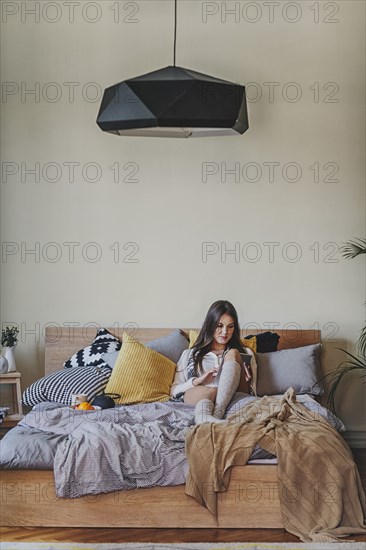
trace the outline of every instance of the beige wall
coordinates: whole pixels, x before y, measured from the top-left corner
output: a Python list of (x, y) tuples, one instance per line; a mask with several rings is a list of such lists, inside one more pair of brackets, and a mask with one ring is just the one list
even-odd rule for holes
[[(1, 229), (3, 245), (1, 322), (17, 322), (21, 327), (21, 341), (15, 353), (25, 386), (42, 374), (44, 325), (77, 323), (124, 324), (132, 321), (141, 326), (198, 326), (211, 302), (221, 297), (231, 300), (238, 309), (241, 325), (319, 327), (325, 340), (324, 369), (335, 367), (343, 356), (335, 349), (340, 346), (352, 350), (364, 320), (365, 266), (361, 258), (346, 262), (337, 249), (344, 240), (365, 235), (364, 94), (364, 3), (359, 1), (309, 2), (220, 2), (180, 1), (179, 6), (177, 64), (247, 85), (250, 129), (244, 136), (190, 140), (121, 138), (102, 133), (95, 122), (99, 106), (98, 92), (116, 82), (172, 64), (173, 1), (75, 2), (72, 22), (71, 7), (64, 2), (2, 2), (2, 142)], [(342, 388), (339, 411), (350, 429), (364, 426), (364, 386), (350, 378)], [(39, 162), (40, 181), (28, 171)], [(75, 163), (74, 182), (70, 176), (70, 163)], [(237, 248), (239, 258), (224, 251)], [(270, 178), (270, 163), (274, 163), (274, 177)], [(39, 5), (39, 16), (29, 13)], [(237, 168), (236, 175), (224, 171)], [(116, 167), (121, 171), (115, 183)]]

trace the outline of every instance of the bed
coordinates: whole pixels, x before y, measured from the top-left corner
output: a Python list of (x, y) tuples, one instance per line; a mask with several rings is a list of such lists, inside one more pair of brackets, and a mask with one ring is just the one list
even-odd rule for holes
[[(157, 487), (141, 488), (125, 491), (116, 491), (72, 499), (60, 498), (56, 496), (53, 471), (43, 470), (1, 470), (1, 526), (63, 527), (106, 527), (183, 528), (284, 528), (278, 494), (277, 465), (266, 460), (232, 468), (228, 490), (218, 495), (216, 518), (206, 509), (185, 493), (185, 486)], [(55, 372), (73, 353), (93, 340), (96, 330), (48, 328), (45, 341), (45, 374)], [(280, 337), (278, 350), (291, 349), (320, 343), (320, 330), (277, 330)], [(174, 329), (147, 329), (137, 329), (134, 336), (142, 344), (169, 334)], [(110, 332), (120, 339), (125, 329), (110, 328)], [(263, 332), (250, 330), (251, 334)]]

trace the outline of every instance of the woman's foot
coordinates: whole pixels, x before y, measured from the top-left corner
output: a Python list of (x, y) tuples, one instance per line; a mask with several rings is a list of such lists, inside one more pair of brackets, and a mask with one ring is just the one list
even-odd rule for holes
[(209, 399), (202, 399), (196, 404), (195, 411), (195, 424), (198, 425), (205, 423), (220, 423), (225, 421), (219, 419), (212, 414), (215, 406), (213, 402)]

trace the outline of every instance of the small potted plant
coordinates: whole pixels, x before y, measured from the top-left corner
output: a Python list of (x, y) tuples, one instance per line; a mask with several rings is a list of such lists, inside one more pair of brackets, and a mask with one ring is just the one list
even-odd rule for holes
[(14, 355), (14, 349), (18, 341), (18, 336), (19, 330), (16, 326), (8, 327), (8, 326), (4, 329), (2, 329), (1, 336), (1, 345), (3, 349), (4, 356), (8, 363), (7, 373), (16, 371), (16, 367)]

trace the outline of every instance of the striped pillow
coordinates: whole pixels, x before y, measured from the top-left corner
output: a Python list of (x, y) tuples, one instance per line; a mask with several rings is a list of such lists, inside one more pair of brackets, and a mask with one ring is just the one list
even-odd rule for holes
[(72, 394), (86, 394), (89, 402), (96, 394), (101, 393), (105, 388), (108, 382), (112, 370), (107, 366), (96, 366), (76, 367), (55, 372), (36, 381), (24, 391), (22, 398), (22, 404), (29, 406), (33, 406), (44, 401), (50, 401), (62, 404), (71, 405), (71, 398)]
[(106, 393), (116, 393), (122, 396), (115, 402), (121, 404), (143, 403), (159, 401), (166, 401), (170, 399), (170, 388), (173, 381), (176, 366), (174, 362), (155, 351), (147, 348), (135, 340), (126, 333), (124, 333), (122, 347), (106, 388)]

